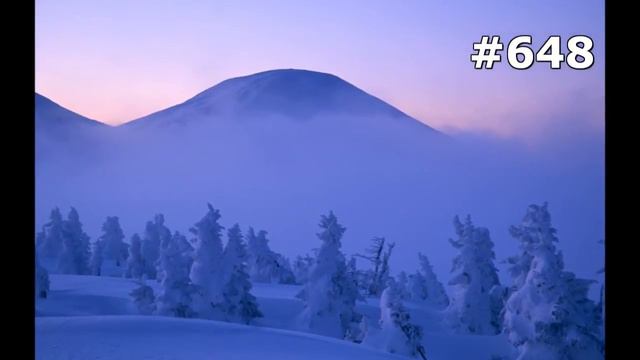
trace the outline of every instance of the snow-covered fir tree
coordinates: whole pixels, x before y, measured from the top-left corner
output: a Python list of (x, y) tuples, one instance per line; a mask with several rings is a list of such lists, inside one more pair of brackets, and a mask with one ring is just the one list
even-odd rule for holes
[(177, 231), (173, 237), (163, 239), (160, 250), (160, 256), (157, 266), (157, 275), (160, 285), (158, 293), (155, 299), (156, 306), (155, 312), (160, 315), (164, 315), (180, 317), (192, 317), (196, 315), (192, 309), (192, 296), (194, 292), (194, 287), (191, 283), (189, 278), (190, 264), (189, 260), (181, 250), (180, 246), (181, 236)]
[(268, 243), (267, 232), (263, 230), (258, 231), (257, 236), (252, 226), (248, 230), (246, 237), (248, 245), (248, 267), (250, 276), (253, 281), (263, 283), (272, 283), (291, 284), (295, 283), (295, 277), (288, 261), (285, 257), (271, 250)]
[(319, 225), (322, 231), (317, 234), (322, 243), (308, 281), (299, 296), (304, 301), (305, 305), (300, 318), (302, 326), (313, 332), (334, 337), (343, 338), (347, 335), (351, 338), (358, 338), (357, 333), (362, 317), (355, 309), (356, 300), (359, 296), (356, 282), (348, 268), (343, 254), (341, 250), (341, 239), (346, 228), (339, 224), (334, 213), (330, 211), (329, 215), (323, 215)]
[(296, 280), (295, 276), (293, 272), (291, 264), (288, 258), (283, 255), (279, 253), (275, 253), (275, 271), (277, 282), (281, 284), (295, 284)]
[(420, 268), (418, 272), (411, 277), (409, 289), (411, 294), (411, 299), (416, 302), (427, 303), (437, 307), (443, 308), (449, 306), (449, 300), (442, 283), (438, 280), (426, 255), (418, 253)]
[(541, 359), (576, 359), (587, 360), (604, 358), (600, 332), (601, 320), (598, 308), (594, 301), (588, 298), (588, 290), (593, 281), (576, 278), (574, 274), (565, 270), (561, 252), (556, 249), (556, 230), (552, 226), (546, 203), (542, 205), (530, 205), (520, 225), (510, 227), (511, 236), (519, 241), (520, 253), (509, 260), (513, 283), (505, 308), (504, 321), (504, 330), (509, 340), (519, 351), (518, 360)]
[(248, 257), (246, 246), (244, 243), (244, 237), (239, 224), (235, 224), (227, 230), (227, 242), (224, 248), (223, 253), (224, 270), (225, 274), (230, 275), (233, 269), (237, 264), (242, 263), (246, 264)]
[(90, 257), (90, 249), (89, 236), (83, 231), (77, 210), (72, 207), (67, 219), (62, 225), (63, 249), (58, 258), (57, 271), (63, 274), (77, 274), (84, 275), (90, 273), (89, 263)]
[(35, 263), (35, 292), (36, 298), (47, 298), (49, 292), (50, 284), (49, 279), (48, 272), (40, 263), (36, 252)]
[(142, 256), (141, 247), (141, 239), (138, 234), (133, 234), (131, 240), (131, 244), (129, 248), (129, 255), (127, 261), (125, 273), (125, 277), (128, 278), (140, 279), (144, 274), (144, 260)]
[(90, 262), (90, 269), (92, 275), (100, 276), (102, 268), (103, 262), (104, 246), (104, 242), (100, 241), (93, 242), (91, 257)]
[(142, 278), (138, 280), (138, 286), (128, 294), (132, 297), (134, 303), (140, 314), (146, 315), (150, 315), (156, 312), (156, 300), (154, 292), (152, 287), (148, 286), (143, 276)]
[(380, 299), (380, 310), (381, 314), (379, 323), (380, 329), (370, 329), (363, 342), (364, 344), (392, 353), (426, 359), (425, 349), (421, 343), (423, 334), (421, 327), (411, 323), (410, 314), (404, 306), (401, 295), (395, 281), (389, 281), (389, 285), (382, 293)]
[(141, 246), (141, 252), (144, 263), (144, 274), (150, 279), (156, 279), (156, 263), (159, 257), (161, 243), (168, 238), (171, 238), (171, 232), (164, 224), (165, 220), (163, 214), (156, 214), (153, 221), (148, 221), (146, 225)]
[(396, 283), (399, 295), (403, 300), (407, 300), (411, 299), (411, 294), (409, 284), (409, 277), (405, 271), (400, 271), (402, 272), (399, 272), (395, 279), (395, 283)]
[(51, 212), (49, 221), (42, 227), (42, 231), (37, 234), (37, 239), (36, 248), (38, 253), (41, 258), (56, 258), (63, 252), (63, 225), (64, 221), (60, 210), (56, 207)]
[(494, 295), (500, 294), (502, 290), (494, 263), (495, 255), (493, 251), (493, 246), (488, 229), (481, 227), (475, 227), (468, 216), (463, 224), (456, 215), (453, 221), (457, 239), (449, 241), (460, 253), (453, 259), (452, 276), (448, 284), (452, 286), (450, 302), (447, 310), (452, 327), (459, 332), (474, 334), (498, 334), (501, 330), (501, 320), (500, 316), (503, 300)]
[(175, 231), (173, 237), (176, 241), (180, 252), (182, 253), (188, 264), (188, 268), (190, 269), (193, 262), (194, 249), (192, 245), (189, 241), (186, 236), (182, 235), (179, 231)]
[(220, 317), (220, 313), (214, 309), (215, 304), (222, 303), (222, 289), (224, 285), (225, 275), (223, 269), (223, 247), (221, 235), (223, 228), (218, 222), (220, 218), (219, 210), (213, 208), (211, 204), (207, 204), (209, 210), (204, 217), (193, 226), (190, 230), (195, 236), (195, 245), (193, 263), (191, 266), (190, 275), (191, 282), (197, 287), (197, 292), (194, 296), (193, 301), (193, 308), (201, 317), (210, 318)]
[(301, 284), (305, 284), (307, 281), (311, 270), (314, 263), (314, 258), (307, 254), (303, 256), (297, 256), (293, 264), (292, 268), (296, 281), (296, 283)]
[(223, 290), (222, 301), (216, 305), (222, 312), (226, 321), (238, 321), (248, 324), (254, 319), (263, 316), (258, 307), (257, 300), (251, 293), (252, 285), (250, 281), (246, 266), (247, 251), (239, 225), (236, 224), (228, 230), (228, 240), (223, 252), (223, 261), (225, 265), (225, 283)]
[(102, 235), (98, 238), (103, 244), (103, 256), (106, 261), (113, 262), (116, 267), (124, 266), (126, 259), (128, 256), (126, 243), (123, 240), (125, 237), (119, 223), (119, 218), (116, 216), (108, 216), (102, 226)]

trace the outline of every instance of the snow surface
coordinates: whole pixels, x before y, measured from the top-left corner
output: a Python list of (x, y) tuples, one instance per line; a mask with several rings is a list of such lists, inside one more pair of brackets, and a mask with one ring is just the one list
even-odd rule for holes
[[(300, 286), (269, 284), (255, 284), (254, 291), (265, 317), (255, 326), (251, 326), (206, 320), (137, 315), (128, 294), (136, 285), (132, 279), (70, 275), (51, 275), (51, 291), (48, 298), (36, 303), (36, 359), (192, 359), (252, 359), (402, 359), (406, 358), (342, 340), (296, 331), (293, 327), (294, 319), (302, 307), (302, 303), (293, 297)], [(463, 336), (450, 334), (439, 324), (440, 316), (439, 311), (408, 305), (413, 321), (425, 327), (424, 344), (428, 360), (467, 359), (491, 360), (494, 355), (510, 355), (511, 349), (504, 336)], [(359, 303), (357, 308), (371, 318), (371, 327), (379, 316), (378, 299), (370, 299), (367, 303)]]

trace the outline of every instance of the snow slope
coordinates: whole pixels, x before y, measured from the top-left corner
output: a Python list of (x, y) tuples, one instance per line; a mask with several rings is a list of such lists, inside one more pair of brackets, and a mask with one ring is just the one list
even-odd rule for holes
[(207, 359), (236, 360), (275, 359), (401, 359), (403, 358), (345, 342), (313, 335), (280, 330), (194, 319), (186, 320), (148, 316), (89, 316), (78, 318), (54, 317), (36, 319), (36, 359), (45, 359)]
[[(226, 359), (400, 359), (405, 358), (341, 340), (295, 331), (293, 321), (301, 308), (301, 302), (294, 298), (298, 286), (257, 284), (254, 291), (265, 316), (255, 327), (214, 321), (137, 315), (127, 295), (136, 285), (131, 279), (67, 275), (51, 275), (51, 292), (47, 299), (38, 301), (36, 313), (36, 359)], [(437, 311), (410, 306), (413, 319), (425, 327), (424, 343), (429, 360), (458, 359), (483, 359), (490, 360), (492, 356), (509, 354), (510, 348), (502, 336), (464, 336), (450, 335), (439, 323), (440, 316)], [(376, 301), (372, 299), (367, 303), (360, 303), (358, 309), (371, 318), (370, 326), (375, 326), (375, 320), (379, 315)]]

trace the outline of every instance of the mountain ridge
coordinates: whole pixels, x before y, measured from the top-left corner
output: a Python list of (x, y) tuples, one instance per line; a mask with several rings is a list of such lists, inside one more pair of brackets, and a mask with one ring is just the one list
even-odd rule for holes
[[(203, 115), (208, 118), (230, 118), (234, 117), (251, 118), (278, 116), (302, 121), (325, 115), (341, 115), (366, 117), (383, 115), (394, 119), (399, 118), (413, 121), (436, 133), (441, 133), (427, 124), (410, 116), (401, 110), (375, 96), (368, 93), (338, 76), (329, 73), (300, 69), (275, 69), (226, 79), (198, 93), (194, 96), (182, 102), (129, 121), (113, 126), (83, 116), (69, 110), (73, 115), (114, 128), (136, 128), (145, 126), (184, 123), (185, 119)], [(66, 108), (37, 93), (36, 97), (41, 97), (63, 109)], [(163, 117), (170, 119), (157, 119)]]

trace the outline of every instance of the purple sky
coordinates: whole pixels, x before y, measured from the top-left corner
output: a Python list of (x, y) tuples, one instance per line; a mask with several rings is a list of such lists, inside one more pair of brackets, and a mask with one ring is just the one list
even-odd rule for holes
[[(478, 131), (530, 141), (548, 135), (550, 131), (602, 134), (604, 126), (604, 1), (578, 0), (574, 1), (492, 2), (459, 1), (453, 2), (416, 0), (398, 1), (170, 1), (148, 0), (124, 1), (36, 0), (36, 91), (81, 114), (111, 124), (122, 123), (181, 102), (227, 78), (278, 68), (300, 68), (332, 73), (377, 96), (415, 117), (445, 132)], [(564, 43), (572, 35), (588, 35), (594, 39), (595, 66), (585, 71), (570, 70), (550, 71), (547, 64), (538, 64), (526, 71), (512, 70), (505, 61), (491, 70), (475, 71), (469, 60), (473, 44), (482, 34), (499, 35), (505, 40), (521, 34), (531, 34), (538, 48), (549, 35), (561, 35)]]

